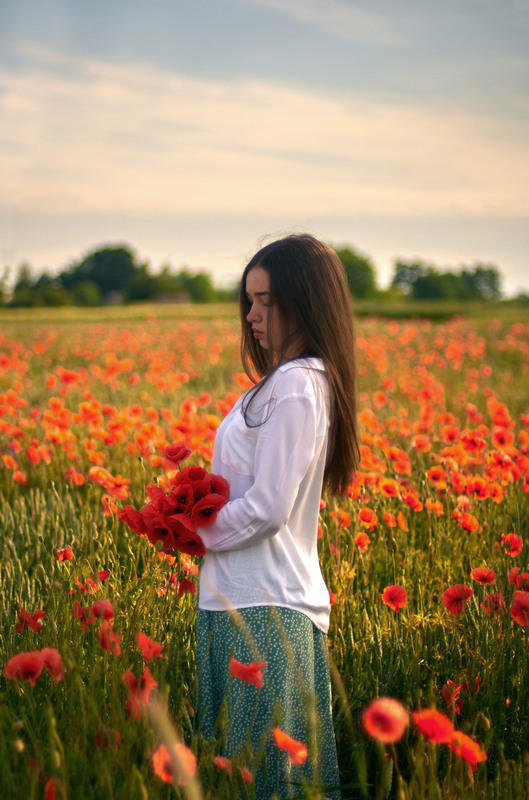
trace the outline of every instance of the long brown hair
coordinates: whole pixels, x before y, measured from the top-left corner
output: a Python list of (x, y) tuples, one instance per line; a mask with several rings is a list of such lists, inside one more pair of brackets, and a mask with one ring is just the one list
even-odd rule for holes
[[(246, 267), (242, 275), (239, 300), (242, 332), (241, 355), (244, 370), (255, 382), (255, 372), (262, 380), (258, 389), (285, 358), (285, 353), (294, 337), (299, 338), (305, 343), (305, 348), (298, 356), (318, 355), (324, 362), (329, 383), (331, 404), (329, 454), (324, 480), (326, 488), (333, 494), (343, 493), (351, 481), (358, 462), (358, 444), (356, 426), (356, 383), (355, 353), (351, 297), (343, 267), (335, 251), (326, 244), (307, 234), (295, 234), (268, 244), (255, 254)], [(266, 270), (270, 280), (270, 293), (278, 308), (284, 332), (280, 353), (264, 350), (252, 334), (251, 327), (246, 318), (251, 307), (246, 291), (246, 281), (249, 270), (258, 266)], [(288, 320), (294, 323), (295, 331), (288, 336), (286, 325)]]

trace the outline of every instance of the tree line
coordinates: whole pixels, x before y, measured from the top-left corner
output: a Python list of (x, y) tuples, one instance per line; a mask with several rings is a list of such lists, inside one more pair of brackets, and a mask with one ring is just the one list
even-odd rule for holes
[(45, 272), (35, 277), (27, 264), (20, 265), (10, 297), (5, 287), (5, 280), (2, 288), (3, 304), (10, 307), (57, 306), (71, 305), (90, 306), (139, 302), (188, 301), (199, 303), (208, 303), (232, 299), (233, 292), (216, 288), (210, 275), (206, 272), (192, 272), (185, 268), (174, 273), (168, 265), (159, 272), (153, 275), (148, 264), (138, 262), (132, 250), (125, 246), (98, 248), (56, 275)]
[[(126, 246), (97, 248), (56, 275), (45, 272), (35, 277), (27, 263), (19, 266), (11, 293), (6, 289), (6, 277), (0, 284), (0, 304), (7, 307), (58, 306), (68, 305), (93, 306), (110, 303), (159, 302), (186, 301), (196, 303), (231, 301), (237, 298), (237, 287), (222, 289), (216, 287), (210, 274), (205, 271), (193, 272), (185, 267), (174, 273), (168, 265), (153, 275), (148, 264), (138, 262), (132, 250)], [(496, 265), (478, 263), (458, 270), (441, 270), (431, 264), (418, 260), (396, 260), (390, 286), (384, 290), (378, 286), (376, 270), (370, 258), (351, 247), (336, 247), (336, 251), (343, 264), (352, 295), (360, 299), (389, 299), (408, 298), (412, 300), (471, 301), (498, 300), (502, 298), (501, 275)]]

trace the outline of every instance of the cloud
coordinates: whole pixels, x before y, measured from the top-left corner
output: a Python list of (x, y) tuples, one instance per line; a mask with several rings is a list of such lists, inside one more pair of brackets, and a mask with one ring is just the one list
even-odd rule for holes
[(356, 8), (342, 0), (279, 0), (241, 0), (246, 5), (261, 6), (277, 11), (298, 21), (315, 27), (319, 30), (349, 40), (369, 44), (392, 45), (405, 45), (405, 37), (396, 31), (388, 16), (372, 11)]
[(18, 73), (0, 72), (0, 167), (4, 176), (3, 203), (28, 212), (154, 214), (367, 214), (456, 216), (463, 214), (507, 216), (527, 213), (527, 186), (529, 179), (526, 132), (515, 123), (432, 104), (429, 108), (407, 104), (393, 105), (345, 93), (332, 95), (262, 80), (201, 80), (149, 65), (112, 63), (94, 59), (82, 60), (25, 46), (26, 69)]

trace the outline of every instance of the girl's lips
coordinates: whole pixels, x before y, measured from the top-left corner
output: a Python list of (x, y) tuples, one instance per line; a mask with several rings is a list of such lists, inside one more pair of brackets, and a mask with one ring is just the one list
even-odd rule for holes
[(253, 329), (252, 330), (253, 334), (255, 338), (259, 338), (263, 336), (263, 332), (259, 330)]

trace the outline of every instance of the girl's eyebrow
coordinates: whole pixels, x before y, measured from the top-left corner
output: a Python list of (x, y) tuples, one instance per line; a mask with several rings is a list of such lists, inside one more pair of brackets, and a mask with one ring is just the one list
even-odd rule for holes
[[(263, 291), (259, 292), (255, 292), (254, 295), (255, 296), (270, 296), (271, 294), (271, 292), (267, 291)], [(249, 293), (247, 293), (248, 298), (249, 297)]]

